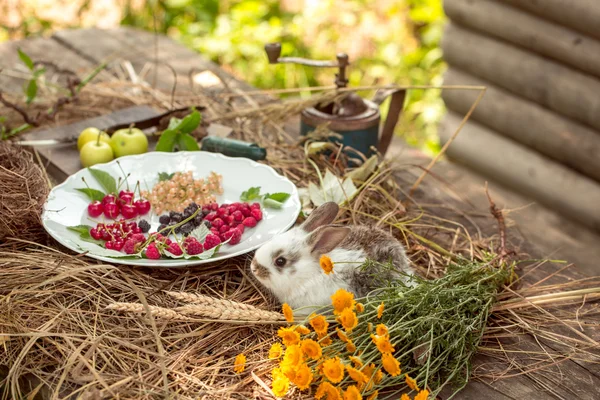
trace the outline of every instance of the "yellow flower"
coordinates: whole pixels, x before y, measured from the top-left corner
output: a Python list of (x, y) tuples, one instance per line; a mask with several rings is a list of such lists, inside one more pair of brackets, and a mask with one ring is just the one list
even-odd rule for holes
[(373, 400), (377, 399), (378, 393), (377, 389), (376, 391), (375, 391), (366, 399), (369, 400)]
[(286, 303), (285, 302), (282, 306), (282, 311), (285, 318), (287, 322), (294, 322), (293, 311), (290, 306)]
[(346, 350), (350, 353), (354, 353), (356, 350), (356, 346), (352, 343), (354, 342), (350, 341), (346, 344)]
[(349, 340), (346, 334), (338, 328), (336, 328), (337, 334), (340, 340), (344, 342), (348, 342)]
[(246, 356), (242, 353), (241, 353), (236, 356), (234, 363), (234, 371), (239, 374), (243, 372), (245, 368), (246, 360)]
[(323, 364), (323, 373), (327, 379), (333, 383), (338, 383), (343, 379), (344, 375), (344, 366), (339, 357), (335, 357), (326, 360)]
[(382, 365), (386, 372), (392, 376), (393, 377), (397, 376), (401, 373), (400, 364), (390, 353), (383, 353), (382, 356)]
[(405, 381), (407, 385), (410, 389), (418, 391), (419, 389), (419, 388), (415, 379), (409, 377), (409, 376), (407, 373)]
[(362, 303), (358, 303), (357, 302), (356, 307), (357, 312), (363, 312), (364, 310), (364, 305)]
[(272, 379), (274, 380), (281, 376), (285, 376), (281, 369), (279, 368), (273, 368), (272, 372), (271, 370)]
[(410, 400), (410, 397), (407, 395), (409, 394), (403, 393), (400, 399), (401, 400)]
[(319, 262), (322, 269), (325, 273), (325, 274), (329, 275), (333, 270), (334, 263), (332, 262), (331, 258), (325, 255), (321, 255)]
[(429, 395), (429, 391), (425, 389), (423, 390), (421, 390), (414, 398), (414, 400), (427, 400), (427, 399)]
[(295, 375), (293, 382), (300, 390), (305, 390), (309, 388), (311, 383), (313, 379), (313, 374), (309, 367), (305, 364), (301, 364), (298, 368)]
[(371, 322), (369, 322), (368, 325), (368, 332), (372, 332), (373, 328), (373, 326)]
[(322, 347), (324, 347), (328, 346), (332, 344), (332, 340), (331, 337), (327, 336), (328, 337), (321, 338), (320, 343)]
[(289, 379), (285, 376), (279, 376), (273, 380), (272, 385), (272, 390), (274, 394), (278, 397), (283, 397), (287, 392), (289, 388)]
[(375, 365), (372, 363), (363, 368), (362, 371), (367, 377), (369, 379), (371, 378), (375, 370)]
[(297, 332), (302, 335), (306, 335), (310, 333), (310, 330), (306, 327), (303, 325), (299, 325), (295, 327), (296, 332)]
[(377, 317), (379, 320), (382, 316), (385, 306), (383, 302), (377, 307)]
[(343, 289), (339, 289), (331, 296), (332, 304), (334, 308), (334, 314), (339, 315), (343, 310), (348, 309), (352, 310), (355, 304), (354, 299), (354, 295), (351, 293)]
[(298, 365), (302, 363), (304, 359), (299, 345), (292, 345), (287, 347), (283, 359), (280, 364), (281, 369), (283, 373), (288, 379), (293, 380), (295, 377)]
[(346, 366), (346, 370), (351, 379), (360, 384), (364, 384), (364, 383), (368, 382), (369, 378), (362, 372), (350, 366)]
[(383, 372), (379, 369), (378, 368), (375, 372), (375, 373), (373, 376), (373, 381), (376, 385), (377, 384), (383, 379)]
[(347, 332), (349, 332), (356, 327), (358, 323), (358, 319), (356, 315), (350, 308), (345, 308), (341, 313), (338, 319), (339, 321)]
[(356, 367), (362, 367), (363, 365), (362, 359), (361, 361), (359, 357), (351, 356), (349, 356), (349, 358), (355, 366)]
[(377, 335), (382, 336), (384, 336), (388, 334), (388, 328), (383, 324), (378, 324), (376, 328), (376, 331)]
[(298, 343), (300, 339), (300, 337), (299, 333), (294, 330), (294, 328), (285, 328), (283, 327), (278, 330), (278, 335), (286, 346), (294, 345)]
[(315, 360), (321, 359), (322, 354), (322, 350), (320, 345), (315, 341), (311, 339), (303, 339), (300, 344), (301, 350), (309, 357)]
[(268, 355), (268, 358), (271, 359), (277, 359), (281, 356), (282, 352), (282, 347), (280, 343), (274, 343), (270, 348)]
[(315, 399), (319, 400), (326, 396), (325, 400), (338, 400), (342, 397), (340, 397), (339, 389), (332, 385), (328, 382), (324, 382), (319, 385), (315, 394)]
[(393, 353), (395, 350), (394, 346), (392, 345), (387, 337), (376, 337), (376, 342), (375, 342), (378, 349), (381, 353)]
[(357, 387), (354, 385), (350, 385), (346, 390), (343, 395), (343, 400), (362, 400), (362, 396), (359, 391)]
[(329, 323), (327, 322), (325, 317), (321, 315), (316, 315), (312, 314), (309, 320), (310, 324), (313, 328), (315, 332), (319, 334), (323, 334), (327, 333), (327, 329), (329, 325)]

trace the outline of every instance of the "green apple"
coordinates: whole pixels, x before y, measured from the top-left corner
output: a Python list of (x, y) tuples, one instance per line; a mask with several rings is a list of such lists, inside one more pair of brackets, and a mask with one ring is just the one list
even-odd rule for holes
[(110, 144), (116, 157), (122, 157), (120, 156), (139, 154), (147, 152), (148, 148), (148, 140), (145, 134), (140, 129), (134, 128), (127, 128), (125, 129), (121, 129), (114, 132), (111, 138)]
[(95, 142), (88, 142), (81, 148), (80, 153), (80, 160), (83, 167), (88, 167), (92, 166), (96, 164), (105, 163), (113, 160), (114, 156), (113, 151), (111, 147), (108, 143), (98, 140)]
[(79, 151), (87, 143), (91, 141), (97, 141), (99, 134), (100, 136), (100, 141), (107, 143), (110, 143), (110, 136), (106, 133), (96, 128), (92, 127), (88, 127), (82, 131), (79, 135), (77, 142), (77, 146)]

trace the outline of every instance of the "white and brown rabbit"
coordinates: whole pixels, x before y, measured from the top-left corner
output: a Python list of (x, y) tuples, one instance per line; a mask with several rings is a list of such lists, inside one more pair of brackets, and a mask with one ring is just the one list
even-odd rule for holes
[[(312, 306), (319, 308), (331, 304), (331, 295), (341, 288), (350, 291), (358, 298), (381, 286), (381, 282), (399, 279), (404, 280), (415, 272), (407, 257), (403, 246), (392, 235), (378, 228), (366, 226), (351, 226), (331, 225), (340, 209), (335, 202), (328, 202), (315, 209), (304, 223), (274, 238), (257, 250), (251, 264), (251, 269), (255, 277), (267, 288), (271, 290), (281, 303), (287, 303), (294, 309)], [(334, 263), (333, 273), (327, 274), (320, 268), (319, 260), (322, 255), (328, 255)], [(363, 263), (366, 259), (386, 263), (392, 262), (393, 269), (375, 265), (363, 268)], [(307, 314), (311, 311), (306, 308), (298, 314)]]

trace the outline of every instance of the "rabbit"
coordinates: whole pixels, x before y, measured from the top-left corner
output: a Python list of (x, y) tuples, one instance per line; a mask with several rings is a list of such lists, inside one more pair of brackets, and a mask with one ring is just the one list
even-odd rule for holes
[[(411, 264), (401, 243), (390, 234), (378, 228), (367, 226), (351, 226), (331, 225), (338, 213), (340, 207), (334, 202), (327, 202), (316, 208), (301, 225), (275, 237), (257, 250), (251, 263), (251, 271), (260, 283), (272, 292), (281, 303), (286, 303), (298, 314), (307, 315), (311, 312), (310, 308), (317, 309), (331, 304), (331, 296), (340, 288), (353, 293), (355, 297), (362, 297), (391, 280), (401, 280), (410, 285), (410, 277), (415, 271)], [(333, 273), (327, 274), (321, 269), (319, 260), (322, 255), (328, 255), (334, 263)], [(392, 262), (394, 268), (386, 268), (375, 265), (362, 269), (363, 262), (367, 259), (385, 263)]]

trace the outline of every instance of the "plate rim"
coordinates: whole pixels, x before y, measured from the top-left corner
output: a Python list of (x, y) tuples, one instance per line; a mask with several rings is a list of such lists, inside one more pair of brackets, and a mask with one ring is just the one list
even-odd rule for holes
[[(76, 248), (62, 239), (60, 235), (55, 235), (53, 230), (47, 226), (46, 222), (50, 220), (47, 216), (47, 211), (48, 200), (54, 191), (59, 190), (74, 180), (76, 175), (86, 168), (86, 166), (73, 174), (69, 175), (64, 181), (52, 188), (45, 201), (41, 217), (43, 226), (47, 233), (54, 239), (67, 248), (79, 254), (83, 254), (87, 257), (115, 264), (157, 268), (188, 268), (212, 262), (217, 262), (236, 257), (246, 254), (255, 250), (267, 242), (254, 245), (249, 248), (226, 255), (218, 256), (204, 260), (195, 260), (175, 259), (170, 265), (158, 264), (161, 260), (139, 259), (125, 259), (113, 258), (89, 253)], [(117, 165), (117, 160), (130, 159), (139, 159), (150, 156), (173, 157), (184, 155), (196, 156), (200, 155), (209, 157), (220, 158), (226, 161), (242, 162), (258, 168), (263, 168), (268, 171), (276, 178), (289, 183), (293, 188), (290, 199), (294, 198), (298, 207), (298, 215), (302, 208), (297, 186), (288, 178), (280, 174), (272, 167), (244, 157), (231, 157), (218, 153), (202, 151), (157, 152), (153, 151), (142, 154), (123, 156), (106, 163), (97, 164), (91, 167)], [(274, 235), (275, 236), (286, 231), (294, 225), (297, 220), (297, 217), (289, 223), (279, 229)]]

